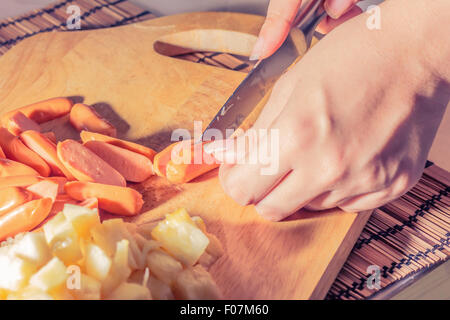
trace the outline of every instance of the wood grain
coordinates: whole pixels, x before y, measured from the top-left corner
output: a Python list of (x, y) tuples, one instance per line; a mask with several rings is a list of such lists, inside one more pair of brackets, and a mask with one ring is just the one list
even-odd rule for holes
[[(76, 101), (93, 105), (99, 113), (116, 125), (120, 137), (143, 143), (159, 150), (170, 143), (171, 132), (179, 127), (193, 131), (194, 121), (203, 121), (204, 128), (244, 77), (245, 73), (222, 69), (167, 57), (154, 50), (154, 43), (163, 40), (173, 45), (188, 47), (203, 51), (219, 51), (237, 54), (248, 55), (263, 21), (262, 17), (243, 14), (213, 13), (194, 13), (160, 18), (119, 28), (77, 32), (40, 34), (22, 42), (6, 53), (0, 60), (0, 111), (4, 112), (37, 101), (56, 96), (70, 96)], [(189, 184), (174, 187), (156, 176), (135, 187), (144, 194), (146, 212), (133, 220), (138, 224), (159, 219), (170, 211), (182, 206), (187, 208), (192, 215), (199, 215), (205, 219), (210, 230), (218, 236), (225, 248), (225, 254), (213, 267), (211, 272), (227, 298), (246, 299), (294, 299), (323, 298), (352, 247), (370, 214), (345, 213), (339, 210), (316, 213), (301, 210), (285, 222), (273, 223), (261, 220), (252, 207), (241, 207), (222, 192), (215, 170)], [(47, 124), (46, 129), (54, 129), (59, 139), (78, 136), (67, 124), (67, 118)]]

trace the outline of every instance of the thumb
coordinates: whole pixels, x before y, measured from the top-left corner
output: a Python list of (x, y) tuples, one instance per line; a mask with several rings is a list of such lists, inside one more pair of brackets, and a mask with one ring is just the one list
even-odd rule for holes
[(351, 9), (356, 3), (360, 1), (361, 0), (326, 0), (324, 7), (330, 17), (334, 19), (338, 19), (339, 18)]
[(250, 60), (257, 60), (266, 58), (274, 53), (279, 48), (286, 38), (290, 30), (292, 22), (303, 0), (270, 0), (266, 18), (261, 30), (257, 41), (250, 56)]

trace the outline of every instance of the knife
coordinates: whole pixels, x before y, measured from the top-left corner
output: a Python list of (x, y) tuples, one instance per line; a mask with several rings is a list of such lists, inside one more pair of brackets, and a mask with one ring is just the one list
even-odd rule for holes
[(202, 135), (202, 141), (210, 141), (213, 136), (217, 138), (217, 130), (219, 130), (224, 138), (229, 138), (233, 132), (237, 129), (272, 87), (278, 78), (296, 61), (298, 57), (304, 55), (310, 47), (315, 28), (318, 24), (326, 15), (323, 5), (324, 0), (310, 0), (301, 5), (293, 23), (293, 28), (290, 34), (282, 45), (274, 54), (267, 58), (257, 62), (251, 71), (221, 108), (205, 130)]

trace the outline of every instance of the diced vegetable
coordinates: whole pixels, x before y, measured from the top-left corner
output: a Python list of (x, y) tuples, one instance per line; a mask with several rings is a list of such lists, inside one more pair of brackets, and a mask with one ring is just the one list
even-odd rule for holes
[(185, 209), (179, 209), (173, 213), (166, 215), (166, 219), (162, 221), (153, 229), (152, 234), (153, 237), (162, 244), (162, 247), (187, 266), (191, 266), (195, 264), (208, 246), (209, 242), (208, 238), (196, 225), (189, 216)]

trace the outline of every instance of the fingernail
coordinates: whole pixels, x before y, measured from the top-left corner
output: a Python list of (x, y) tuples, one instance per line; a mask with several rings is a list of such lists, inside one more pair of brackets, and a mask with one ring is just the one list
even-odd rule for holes
[(251, 54), (249, 58), (250, 61), (254, 61), (259, 59), (263, 52), (265, 43), (263, 37), (259, 36), (254, 46)]
[(337, 19), (345, 13), (353, 3), (353, 1), (351, 0), (330, 0), (325, 2), (324, 7), (327, 13), (331, 18), (336, 19)]

